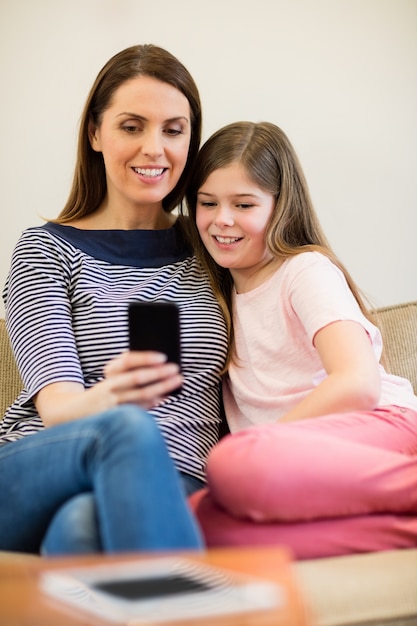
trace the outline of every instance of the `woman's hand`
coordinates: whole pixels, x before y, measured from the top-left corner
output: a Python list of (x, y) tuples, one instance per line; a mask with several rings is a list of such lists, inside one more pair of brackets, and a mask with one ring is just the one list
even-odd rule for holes
[(128, 351), (113, 359), (107, 364), (104, 371), (106, 380), (110, 383), (112, 391), (116, 398), (116, 404), (129, 403), (137, 404), (146, 409), (156, 405), (167, 395), (182, 385), (182, 379), (178, 365), (166, 362), (165, 356), (156, 352)]
[(170, 393), (181, 386), (183, 380), (177, 364), (167, 363), (164, 355), (154, 352), (139, 352), (127, 351), (109, 361), (104, 370), (105, 378), (87, 391), (81, 384), (68, 382), (53, 383), (40, 390), (34, 400), (38, 412), (46, 427), (88, 416), (114, 407), (121, 404), (130, 403), (136, 404), (144, 409), (148, 409), (158, 404)]

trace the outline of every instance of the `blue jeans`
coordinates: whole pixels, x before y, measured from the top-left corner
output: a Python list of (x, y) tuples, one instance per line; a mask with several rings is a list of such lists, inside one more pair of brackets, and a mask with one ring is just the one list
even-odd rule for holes
[[(62, 506), (58, 511), (50, 524), (42, 545), (41, 549), (42, 555), (83, 554), (103, 552), (99, 523), (97, 516), (97, 508), (94, 493), (89, 492), (74, 497)], [(190, 495), (205, 486), (203, 482), (196, 478), (189, 475), (180, 473), (186, 495)]]
[[(0, 447), (0, 549), (28, 552), (39, 552), (43, 543), (45, 552), (49, 554), (78, 553), (88, 551), (110, 552), (147, 550), (196, 549), (203, 547), (200, 530), (188, 506), (181, 478), (168, 454), (163, 438), (152, 416), (132, 405), (124, 405), (98, 415), (52, 427)], [(68, 523), (75, 523), (72, 537), (67, 538)], [(83, 526), (83, 511), (88, 513)]]

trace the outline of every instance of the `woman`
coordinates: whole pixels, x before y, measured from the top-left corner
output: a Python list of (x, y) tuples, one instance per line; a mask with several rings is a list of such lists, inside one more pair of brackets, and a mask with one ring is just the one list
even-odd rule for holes
[[(2, 423), (0, 455), (1, 495), (0, 544), (3, 549), (38, 550), (43, 541), (44, 552), (54, 553), (123, 549), (162, 549), (200, 545), (197, 531), (184, 497), (203, 485), (206, 456), (218, 438), (220, 373), (226, 354), (226, 333), (220, 309), (184, 235), (183, 223), (172, 212), (181, 203), (199, 145), (201, 130), (201, 109), (198, 91), (187, 69), (168, 52), (151, 44), (125, 49), (111, 58), (98, 75), (87, 99), (81, 121), (74, 179), (68, 201), (57, 219), (24, 232), (16, 245), (4, 292), (7, 326), (25, 388), (6, 414)], [(136, 301), (173, 300), (178, 304), (181, 316), (182, 372), (158, 353), (127, 351), (127, 304)], [(115, 450), (115, 430), (119, 435), (128, 431), (129, 463), (124, 462), (127, 452)], [(97, 461), (96, 451), (109, 448), (114, 456), (103, 478), (101, 457)], [(170, 454), (159, 467), (157, 459), (164, 457), (159, 432)], [(145, 443), (141, 433), (151, 431), (150, 444)], [(87, 454), (93, 457), (92, 467), (85, 468)], [(113, 475), (112, 496), (105, 491)], [(49, 487), (52, 480), (59, 481), (55, 491)], [(176, 469), (166, 471), (172, 459)], [(60, 478), (62, 466), (71, 465)], [(17, 471), (19, 493), (15, 493)], [(130, 538), (124, 527), (131, 526)], [(175, 512), (180, 502), (181, 516)], [(180, 392), (169, 395), (181, 385)]]

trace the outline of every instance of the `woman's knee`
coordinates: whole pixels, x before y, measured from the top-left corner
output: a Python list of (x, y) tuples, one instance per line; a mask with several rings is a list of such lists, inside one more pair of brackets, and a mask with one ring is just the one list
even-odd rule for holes
[(165, 448), (164, 441), (154, 417), (140, 408), (133, 405), (128, 404), (121, 405), (91, 418), (92, 421), (98, 429), (98, 434), (102, 448), (110, 453), (113, 450), (120, 449), (141, 451), (163, 449)]
[(96, 500), (92, 493), (87, 492), (72, 498), (59, 508), (50, 523), (42, 543), (41, 552), (45, 555), (84, 554), (102, 552), (102, 547), (96, 509)]

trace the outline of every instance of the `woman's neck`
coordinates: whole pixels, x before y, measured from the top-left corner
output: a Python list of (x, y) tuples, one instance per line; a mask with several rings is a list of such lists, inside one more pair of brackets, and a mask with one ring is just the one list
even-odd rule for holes
[(93, 213), (69, 223), (70, 226), (86, 230), (161, 230), (171, 228), (178, 217), (174, 214), (165, 212), (162, 207), (156, 207), (138, 208), (130, 212), (114, 211), (103, 205)]

